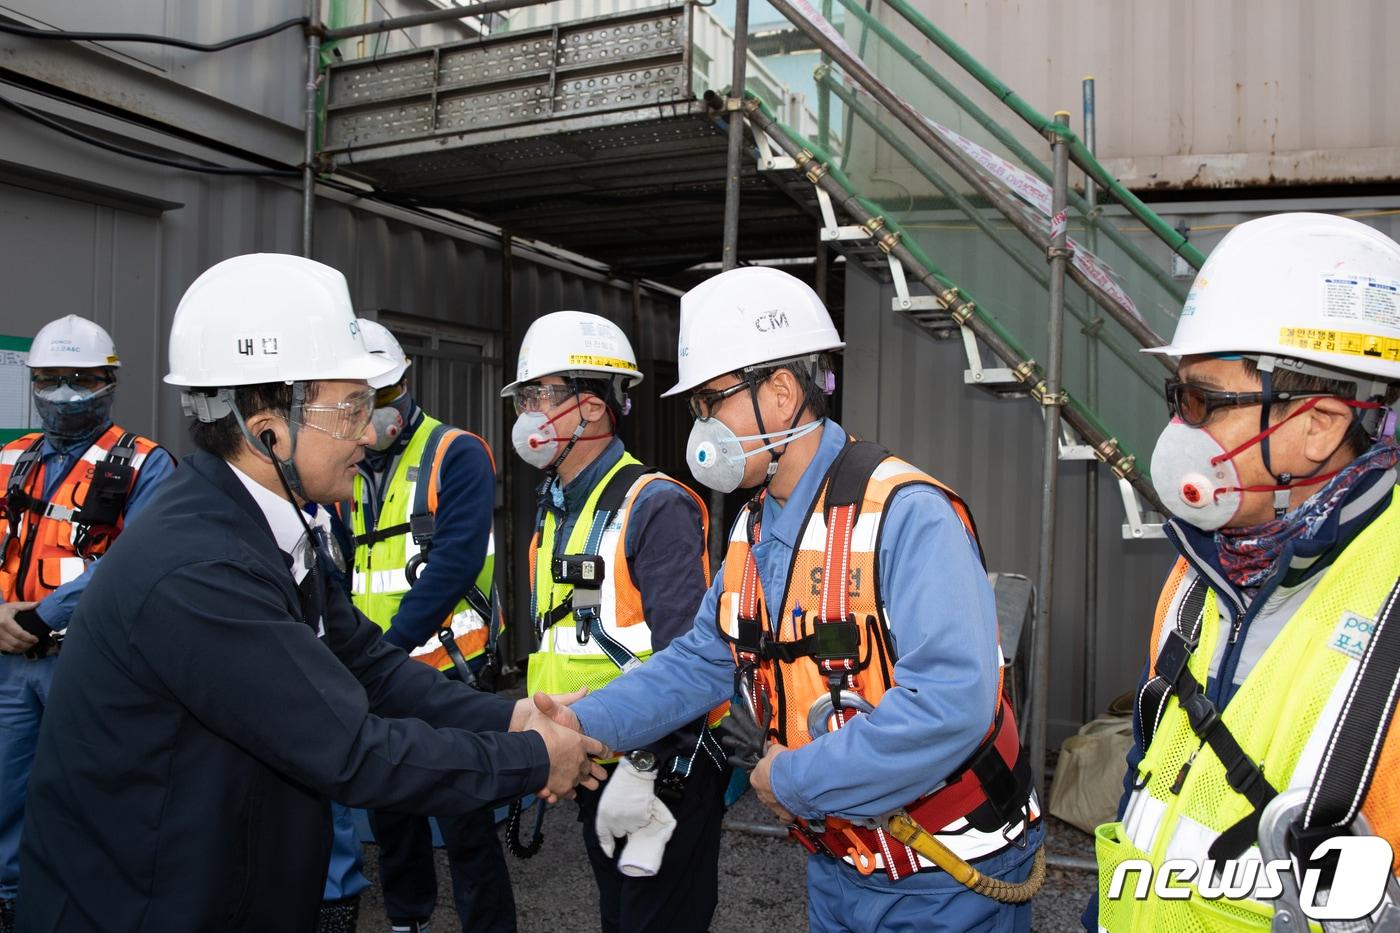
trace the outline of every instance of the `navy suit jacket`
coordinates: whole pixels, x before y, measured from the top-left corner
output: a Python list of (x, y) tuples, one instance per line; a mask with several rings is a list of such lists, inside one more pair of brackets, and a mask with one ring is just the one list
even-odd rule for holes
[(448, 680), (389, 645), (337, 586), (324, 586), (324, 634), (302, 618), (302, 601), (264, 516), (225, 462), (202, 452), (189, 457), (102, 559), (77, 609), (59, 659), (35, 757), (22, 844), (19, 931), (305, 931), (314, 929), (330, 847), (329, 799), (353, 806), (431, 814), (473, 811), (541, 788), (550, 764), (538, 733), (506, 733), (513, 703)]

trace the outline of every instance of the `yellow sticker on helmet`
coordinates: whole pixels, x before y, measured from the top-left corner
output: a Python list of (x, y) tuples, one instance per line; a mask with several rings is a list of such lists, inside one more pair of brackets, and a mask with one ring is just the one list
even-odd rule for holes
[(1400, 339), (1321, 328), (1284, 327), (1280, 329), (1279, 341), (1282, 345), (1300, 349), (1395, 361), (1400, 361)]
[(630, 362), (620, 359), (602, 356), (583, 354), (571, 354), (569, 358), (569, 365), (574, 366), (609, 367), (631, 370), (636, 369), (635, 365)]

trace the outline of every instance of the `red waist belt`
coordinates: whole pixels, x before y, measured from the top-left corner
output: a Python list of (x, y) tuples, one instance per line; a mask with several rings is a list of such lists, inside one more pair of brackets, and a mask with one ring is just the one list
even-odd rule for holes
[[(993, 733), (942, 787), (924, 796), (905, 808), (915, 822), (932, 834), (958, 820), (967, 819), (983, 831), (994, 831), (1023, 820), (1030, 784), (1029, 766), (1022, 758), (1015, 717), (1008, 705), (1001, 703)], [(865, 829), (835, 817), (825, 820), (826, 828), (820, 832), (800, 819), (790, 830), (790, 836), (811, 853), (849, 859), (863, 875), (875, 871), (877, 855), (891, 881), (932, 867), (919, 861), (917, 854), (881, 829)]]

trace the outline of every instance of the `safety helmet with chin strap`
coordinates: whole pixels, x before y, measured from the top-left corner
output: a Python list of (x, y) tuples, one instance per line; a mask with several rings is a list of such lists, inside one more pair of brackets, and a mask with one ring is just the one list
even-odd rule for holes
[(181, 398), (186, 413), (209, 424), (233, 415), (255, 450), (263, 444), (251, 436), (234, 402), (236, 387), (280, 382), (292, 385), (291, 450), (286, 460), (274, 456), (291, 488), (304, 498), (292, 459), (301, 407), (306, 401), (306, 382), (329, 380), (369, 380), (391, 371), (394, 363), (365, 349), (343, 274), (329, 266), (298, 256), (270, 253), (235, 256), (210, 267), (189, 286), (175, 312), (169, 342), (170, 369), (163, 381), (185, 388)]

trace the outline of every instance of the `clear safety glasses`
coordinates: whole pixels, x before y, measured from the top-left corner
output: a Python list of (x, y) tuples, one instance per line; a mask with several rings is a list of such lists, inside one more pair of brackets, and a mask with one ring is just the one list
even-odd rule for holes
[(574, 388), (564, 385), (531, 384), (522, 386), (515, 391), (513, 398), (516, 415), (528, 412), (544, 412), (562, 403), (574, 395)]
[(298, 425), (315, 429), (341, 440), (359, 440), (364, 434), (370, 422), (375, 404), (376, 390), (365, 386), (338, 403), (307, 403), (302, 406)]

